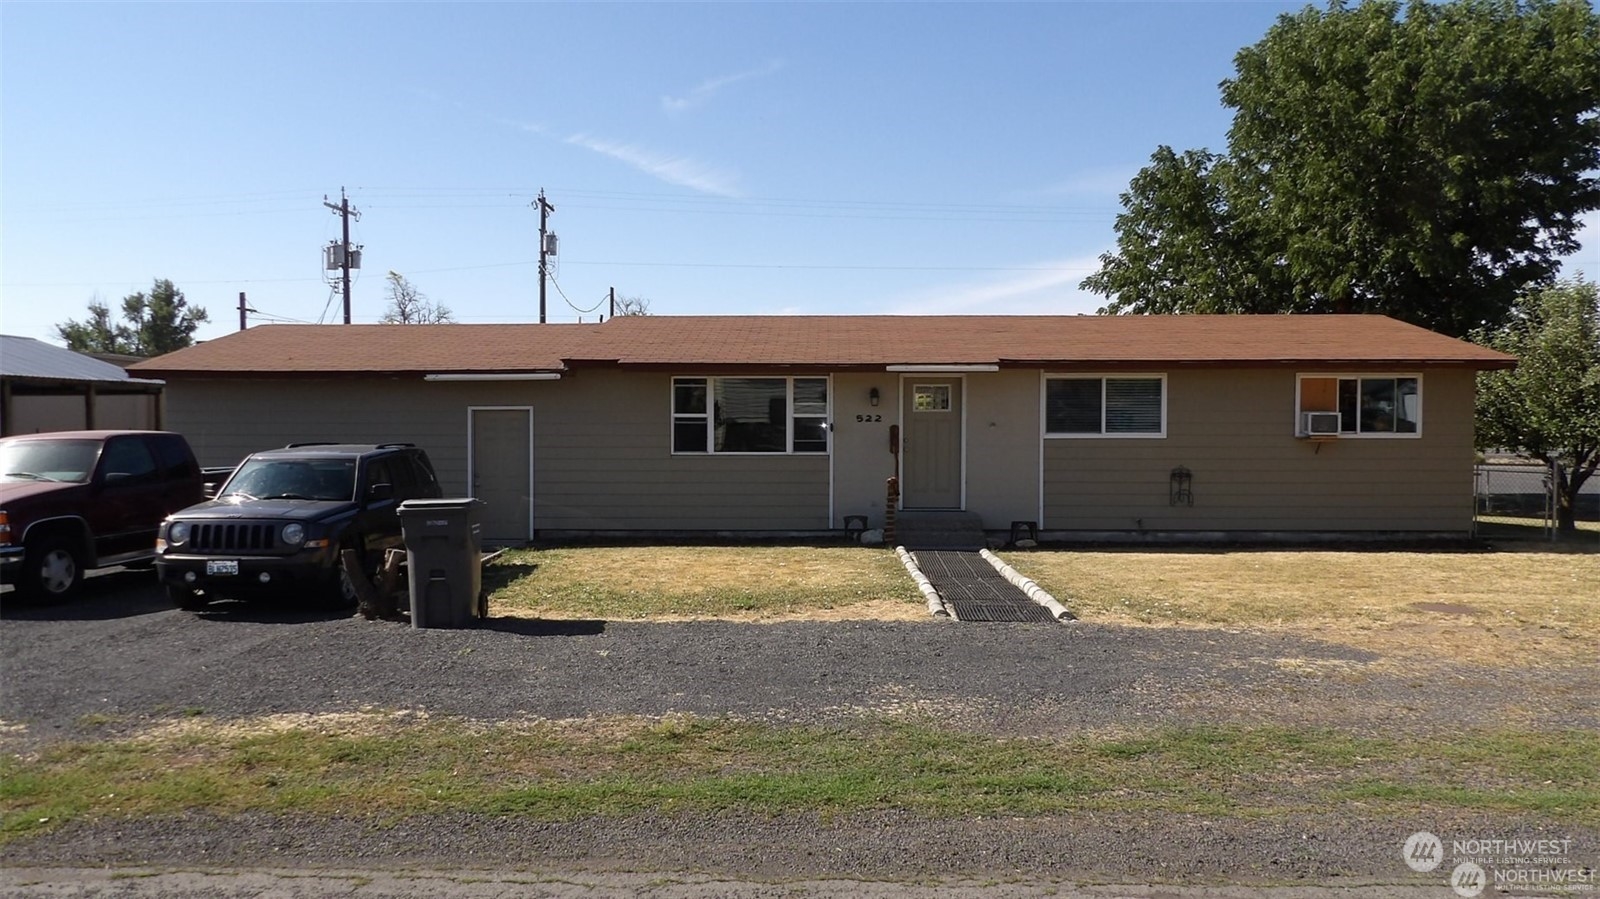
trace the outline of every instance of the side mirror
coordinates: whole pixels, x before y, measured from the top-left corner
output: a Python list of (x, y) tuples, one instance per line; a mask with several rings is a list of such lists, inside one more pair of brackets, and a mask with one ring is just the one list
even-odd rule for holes
[(376, 483), (369, 486), (368, 496), (370, 501), (381, 501), (393, 499), (394, 495), (394, 489), (392, 483)]

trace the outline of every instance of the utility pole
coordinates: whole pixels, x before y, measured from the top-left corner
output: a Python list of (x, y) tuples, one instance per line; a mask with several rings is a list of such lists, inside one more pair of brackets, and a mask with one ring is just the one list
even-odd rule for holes
[(547, 227), (549, 213), (555, 212), (555, 207), (548, 202), (542, 187), (534, 205), (538, 207), (540, 212), (539, 299), (539, 323), (546, 323), (546, 281), (548, 270), (547, 258), (550, 254), (550, 238)]
[(352, 259), (352, 249), (350, 241), (350, 220), (352, 216), (359, 221), (360, 211), (350, 208), (344, 187), (341, 187), (341, 199), (338, 205), (331, 203), (325, 195), (323, 204), (342, 218), (342, 238), (341, 251), (338, 255), (338, 267), (342, 272), (343, 316), (344, 324), (351, 324), (351, 288), (350, 271), (352, 267), (359, 268), (359, 255)]
[(616, 314), (616, 301), (615, 288), (611, 286), (609, 293), (609, 318), (615, 318)]
[(245, 292), (240, 292), (238, 308), (239, 316), (239, 330), (243, 331), (247, 329), (247, 312), (248, 310)]

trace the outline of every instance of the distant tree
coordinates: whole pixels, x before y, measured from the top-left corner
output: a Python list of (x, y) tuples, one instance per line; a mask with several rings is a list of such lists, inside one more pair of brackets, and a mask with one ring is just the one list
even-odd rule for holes
[(384, 324), (426, 324), (449, 323), (454, 321), (451, 310), (444, 306), (433, 302), (398, 272), (389, 271), (384, 292), (390, 304), (380, 320)]
[(199, 325), (210, 320), (204, 307), (190, 307), (183, 293), (168, 279), (156, 279), (149, 293), (141, 292), (125, 296), (122, 301), (122, 323), (113, 324), (108, 306), (97, 298), (89, 303), (89, 318), (82, 322), (72, 320), (56, 326), (58, 336), (71, 349), (81, 352), (118, 353), (145, 356), (156, 356), (194, 345), (193, 335)]
[(1225, 154), (1160, 148), (1123, 196), (1116, 249), (1082, 285), (1110, 299), (1105, 312), (1379, 312), (1457, 336), (1504, 321), (1523, 286), (1552, 284), (1563, 256), (1576, 250), (1581, 217), (1600, 205), (1600, 16), (1586, 0), (1460, 0), (1442, 3), (1375, 0), (1352, 6), (1335, 0), (1326, 8), (1281, 16), (1261, 41), (1237, 53), (1234, 77), (1221, 85), (1222, 101), (1235, 112)]
[(1475, 341), (1517, 356), (1520, 362), (1515, 370), (1481, 373), (1478, 378), (1476, 439), (1480, 448), (1506, 448), (1545, 462), (1560, 461), (1561, 474), (1556, 485), (1558, 526), (1563, 531), (1575, 530), (1575, 501), (1582, 487), (1600, 465), (1600, 293), (1594, 283), (1568, 280), (1523, 295), (1508, 322), (1499, 328), (1474, 334)]
[(69, 350), (85, 353), (132, 354), (132, 338), (127, 327), (112, 322), (110, 308), (97, 297), (88, 304), (89, 317), (83, 321), (72, 320), (56, 325), (57, 337), (63, 341)]
[(640, 296), (621, 296), (616, 299), (615, 316), (643, 316), (650, 315), (650, 300)]
[(209, 316), (203, 307), (189, 307), (184, 295), (170, 280), (160, 279), (155, 281), (148, 295), (142, 292), (125, 297), (123, 301), (123, 317), (128, 323), (136, 355), (156, 356), (194, 345), (193, 334), (201, 323), (209, 322)]

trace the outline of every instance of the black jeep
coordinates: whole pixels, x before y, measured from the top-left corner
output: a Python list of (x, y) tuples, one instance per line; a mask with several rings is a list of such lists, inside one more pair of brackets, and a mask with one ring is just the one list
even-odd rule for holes
[(427, 454), (412, 444), (293, 444), (286, 448), (255, 453), (243, 461), (213, 499), (176, 512), (163, 522), (157, 543), (156, 569), (174, 604), (183, 609), (200, 609), (217, 597), (321, 597), (350, 604), (356, 597), (340, 562), (341, 550), (355, 549), (370, 576), (382, 562), (385, 549), (402, 545), (398, 505), (409, 498), (439, 498), (441, 490)]

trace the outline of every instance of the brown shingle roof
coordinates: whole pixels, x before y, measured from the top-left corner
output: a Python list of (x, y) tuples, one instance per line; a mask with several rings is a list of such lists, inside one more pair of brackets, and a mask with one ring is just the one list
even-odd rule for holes
[(1481, 368), (1509, 367), (1512, 357), (1380, 315), (1180, 316), (656, 316), (616, 318), (598, 325), (445, 325), (261, 326), (137, 365), (136, 372), (169, 377), (191, 374), (423, 373), (556, 371), (584, 365), (611, 364), (682, 370), (793, 367), (821, 369), (880, 368), (890, 365), (992, 365), (1026, 367), (1146, 366), (1373, 365), (1442, 364)]

